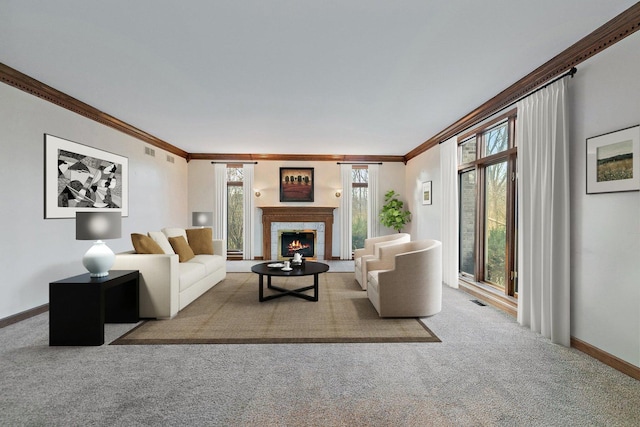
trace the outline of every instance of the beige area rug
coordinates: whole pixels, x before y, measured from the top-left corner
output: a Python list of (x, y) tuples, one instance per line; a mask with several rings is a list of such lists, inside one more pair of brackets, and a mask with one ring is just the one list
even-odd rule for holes
[[(441, 342), (418, 318), (381, 318), (355, 280), (353, 273), (329, 273), (319, 274), (319, 302), (313, 302), (290, 296), (262, 302), (258, 302), (258, 275), (251, 273), (228, 273), (226, 278), (183, 310), (172, 320), (148, 320), (110, 344), (119, 345), (166, 344), (299, 343), (383, 343), (396, 342)], [(294, 278), (274, 277), (272, 283), (276, 286), (291, 289), (313, 284), (313, 276)], [(265, 296), (274, 292), (266, 288), (267, 279), (265, 276)]]

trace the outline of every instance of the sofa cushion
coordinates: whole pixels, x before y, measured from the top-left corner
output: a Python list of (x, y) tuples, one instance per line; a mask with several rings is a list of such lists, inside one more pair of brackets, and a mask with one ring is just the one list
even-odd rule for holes
[(222, 268), (226, 268), (226, 263), (225, 259), (221, 256), (217, 255), (218, 256), (199, 254), (201, 255), (194, 255), (196, 256), (187, 262), (190, 263), (197, 263), (202, 264), (205, 268), (207, 275), (211, 274), (218, 270)]
[(188, 238), (186, 234), (186, 232), (184, 228), (163, 228), (161, 231), (165, 234), (167, 238), (172, 237), (174, 237), (183, 236), (188, 243)]
[(179, 288), (180, 292), (184, 291), (190, 287), (195, 283), (200, 280), (206, 277), (206, 273), (204, 265), (199, 263), (185, 262), (178, 265), (179, 273)]
[(198, 228), (196, 229), (187, 229), (186, 232), (187, 236), (187, 240), (195, 255), (200, 255), (198, 254), (213, 255), (214, 253), (213, 249), (212, 232), (212, 228)]
[(132, 233), (131, 236), (132, 243), (136, 253), (141, 254), (165, 254), (164, 250), (151, 238), (145, 235), (136, 233)]
[(182, 235), (177, 237), (169, 237), (168, 239), (174, 251), (178, 254), (180, 263), (183, 263), (192, 259), (195, 255), (186, 240)]
[(155, 241), (163, 250), (165, 254), (175, 254), (175, 253), (165, 234), (159, 231), (148, 232), (149, 237)]

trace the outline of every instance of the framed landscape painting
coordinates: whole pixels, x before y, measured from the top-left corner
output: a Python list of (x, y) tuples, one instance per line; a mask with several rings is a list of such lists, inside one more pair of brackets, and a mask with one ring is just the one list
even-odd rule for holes
[(640, 191), (640, 125), (587, 139), (586, 160), (587, 194), (628, 191)]
[(45, 134), (45, 218), (74, 218), (77, 211), (121, 211), (123, 216), (128, 216), (128, 158), (50, 135)]
[(280, 202), (314, 202), (314, 168), (288, 168), (280, 167)]
[(427, 181), (422, 183), (422, 193), (423, 195), (422, 200), (422, 204), (425, 205), (431, 205), (432, 203), (432, 181)]

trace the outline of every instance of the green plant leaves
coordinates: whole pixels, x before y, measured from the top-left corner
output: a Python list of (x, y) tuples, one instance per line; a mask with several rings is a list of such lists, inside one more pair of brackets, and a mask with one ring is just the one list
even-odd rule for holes
[(387, 227), (392, 228), (397, 231), (400, 232), (404, 225), (411, 220), (411, 215), (410, 211), (404, 209), (404, 202), (398, 199), (394, 190), (389, 190), (385, 195), (385, 203), (382, 208), (379, 217), (382, 224)]

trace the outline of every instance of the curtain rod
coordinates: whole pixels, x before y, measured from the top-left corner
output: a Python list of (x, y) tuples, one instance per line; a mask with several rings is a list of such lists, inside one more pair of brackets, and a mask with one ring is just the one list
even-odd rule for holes
[(251, 162), (236, 162), (238, 161), (232, 162), (220, 162), (212, 161), (211, 164), (258, 164), (258, 162), (257, 161)]
[(566, 77), (573, 77), (577, 71), (577, 67), (572, 67), (569, 71), (562, 75), (555, 78), (547, 83), (524, 95), (501, 109), (506, 109), (514, 105), (518, 102), (544, 89), (554, 83)]
[[(501, 107), (499, 111), (505, 110), (522, 100), (544, 89), (554, 83), (566, 77), (573, 77), (577, 72), (577, 68), (573, 66), (570, 70), (543, 85), (511, 102), (511, 103), (503, 107)], [(458, 132), (458, 136), (459, 135), (465, 132), (469, 129), (477, 125), (480, 122), (478, 122)], [(446, 142), (447, 141), (440, 141), (439, 144)], [(491, 114), (492, 116), (495, 112)]]
[(380, 165), (384, 164), (381, 162), (337, 162), (338, 165), (344, 164), (359, 165), (370, 165), (368, 164), (375, 165)]

